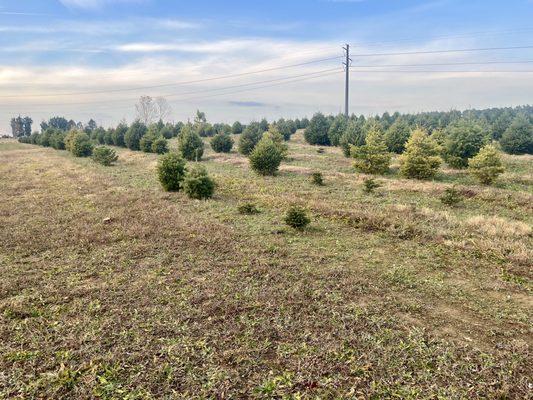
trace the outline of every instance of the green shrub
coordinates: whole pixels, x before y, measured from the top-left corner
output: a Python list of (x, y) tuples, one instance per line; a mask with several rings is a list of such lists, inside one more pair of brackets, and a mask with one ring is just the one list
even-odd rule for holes
[(195, 124), (194, 128), (197, 134), (201, 137), (210, 137), (214, 136), (216, 132), (214, 128), (211, 124), (205, 122), (201, 122), (196, 124)]
[(240, 153), (247, 156), (251, 154), (256, 145), (258, 144), (262, 137), (264, 132), (262, 129), (260, 123), (255, 122), (248, 125), (244, 130), (239, 140), (238, 149)]
[(152, 152), (152, 146), (153, 142), (158, 138), (153, 133), (149, 132), (148, 133), (141, 137), (140, 141), (139, 142), (139, 149), (144, 152), (148, 152), (148, 153)]
[(181, 154), (186, 160), (193, 161), (198, 161), (202, 158), (204, 150), (204, 144), (201, 138), (192, 125), (188, 124), (182, 130), (179, 137), (178, 144), (178, 149)]
[(161, 156), (158, 162), (157, 169), (158, 177), (161, 184), (166, 191), (178, 191), (182, 188), (182, 184), (186, 173), (186, 164), (184, 159), (177, 153), (172, 152)]
[(89, 137), (85, 132), (77, 131), (72, 131), (67, 134), (65, 141), (65, 145), (66, 149), (70, 151), (74, 156), (79, 157), (87, 157), (91, 156), (93, 149), (93, 145)]
[(355, 169), (360, 172), (370, 174), (383, 174), (388, 172), (390, 163), (391, 157), (382, 135), (379, 131), (373, 130), (366, 136), (366, 144), (361, 146), (353, 146), (351, 152), (352, 157), (355, 158), (354, 165)]
[(173, 133), (173, 137), (178, 137), (181, 133), (181, 131), (185, 125), (183, 122), (178, 122), (172, 127)]
[(499, 152), (494, 145), (490, 144), (482, 148), (477, 155), (470, 159), (468, 168), (470, 173), (480, 181), (480, 183), (488, 185), (492, 183), (504, 170)]
[(267, 139), (271, 140), (275, 143), (283, 157), (286, 158), (288, 153), (288, 146), (285, 142), (283, 135), (279, 131), (276, 125), (271, 124), (268, 131), (263, 134), (263, 139)]
[(160, 136), (153, 141), (151, 151), (154, 153), (159, 154), (163, 154), (168, 152), (168, 142), (166, 138), (162, 136)]
[(271, 125), (269, 129), (273, 129), (275, 128), (282, 136), (285, 141), (289, 141), (291, 137), (294, 132), (293, 131), (293, 127), (289, 121), (286, 121), (282, 118), (275, 123)]
[(263, 138), (257, 145), (249, 156), (251, 168), (260, 175), (274, 175), (278, 169), (281, 162), (284, 156), (278, 144), (269, 138)]
[(160, 135), (160, 131), (164, 126), (162, 121), (157, 122), (159, 123), (154, 123), (150, 124), (147, 128), (147, 131), (145, 135), (150, 135), (153, 137), (157, 137)]
[(38, 142), (40, 134), (36, 132), (33, 132), (30, 136), (30, 138), (29, 143), (34, 144), (38, 144)]
[(366, 193), (373, 193), (377, 188), (381, 187), (381, 184), (374, 179), (372, 178), (367, 178), (363, 180), (363, 191)]
[(264, 132), (268, 130), (269, 128), (269, 124), (266, 118), (263, 118), (259, 123), (260, 129)]
[(219, 134), (223, 134), (230, 135), (232, 132), (232, 128), (230, 125), (223, 123), (217, 123), (213, 125), (214, 133), (215, 135)]
[(304, 133), (304, 137), (307, 143), (314, 145), (330, 145), (330, 141), (328, 135), (330, 125), (328, 119), (321, 113), (316, 113), (312, 118)]
[(104, 136), (104, 143), (107, 145), (112, 145), (113, 143), (113, 135), (114, 129), (111, 128), (107, 130)]
[(440, 201), (444, 204), (450, 206), (455, 206), (459, 204), (463, 200), (463, 196), (461, 194), (456, 188), (452, 187), (453, 188), (446, 188), (445, 191), (440, 198)]
[(53, 128), (49, 128), (40, 134), (37, 140), (37, 144), (44, 147), (50, 147), (51, 145), (50, 140), (52, 135), (55, 131), (55, 129)]
[(243, 132), (243, 128), (242, 124), (238, 121), (236, 121), (232, 126), (232, 133), (235, 134), (240, 134)]
[(256, 205), (252, 203), (243, 203), (238, 206), (238, 210), (240, 214), (251, 215), (260, 213), (260, 211)]
[(218, 153), (229, 153), (232, 149), (234, 142), (232, 138), (227, 134), (217, 134), (211, 139), (210, 144), (213, 150)]
[(92, 155), (92, 159), (96, 162), (105, 166), (109, 166), (118, 160), (118, 156), (114, 150), (106, 146), (99, 146), (94, 149)]
[(339, 140), (339, 144), (343, 151), (344, 157), (350, 157), (350, 154), (352, 146), (361, 146), (365, 144), (365, 140), (366, 136), (363, 127), (362, 123), (357, 119), (351, 119), (347, 124), (345, 131)]
[(311, 182), (314, 184), (318, 186), (323, 186), (324, 184), (323, 176), (322, 173), (318, 172), (315, 172), (311, 174)]
[(331, 124), (328, 131), (328, 135), (331, 145), (336, 146), (340, 145), (340, 140), (346, 130), (347, 126), (347, 118), (342, 114), (338, 114), (335, 118)]
[(483, 128), (478, 124), (472, 121), (466, 119), (462, 119), (450, 124), (446, 129), (446, 136), (444, 148), (444, 158), (449, 165), (454, 168), (466, 168), (468, 165), (468, 159), (476, 155), (487, 140), (487, 135), (483, 133)]
[(172, 126), (165, 125), (164, 127), (159, 130), (159, 135), (166, 139), (170, 139), (174, 136), (174, 132), (172, 128)]
[(298, 206), (291, 206), (287, 212), (285, 218), (285, 223), (289, 226), (293, 228), (298, 230), (302, 230), (310, 223), (310, 219), (307, 214), (306, 210)]
[(518, 115), (512, 122), (502, 135), (500, 142), (503, 151), (510, 154), (533, 154), (533, 125), (525, 115)]
[(196, 199), (204, 199), (211, 198), (213, 195), (215, 187), (215, 183), (208, 175), (207, 170), (202, 165), (196, 165), (186, 174), (184, 182), (184, 190), (187, 195), (191, 198)]
[(406, 145), (406, 150), (400, 157), (400, 171), (402, 175), (408, 178), (423, 179), (431, 179), (437, 172), (441, 162), (439, 155), (440, 150), (437, 144), (421, 129), (417, 128), (412, 133)]
[(446, 142), (447, 136), (446, 131), (443, 129), (435, 129), (431, 134), (430, 136), (441, 148), (443, 151)]
[(113, 143), (115, 146), (126, 147), (125, 140), (124, 140), (126, 132), (128, 131), (128, 127), (125, 123), (121, 123), (113, 130), (112, 135), (112, 139)]
[(55, 130), (50, 136), (49, 140), (50, 146), (57, 150), (65, 150), (65, 144), (66, 132), (59, 130)]
[(100, 144), (104, 144), (105, 143), (105, 139), (106, 131), (104, 128), (100, 127), (99, 127), (92, 131), (92, 137), (96, 142)]
[(143, 136), (147, 133), (147, 126), (138, 120), (133, 123), (126, 132), (124, 136), (124, 140), (126, 147), (132, 150), (140, 150), (140, 141)]
[(384, 136), (385, 143), (389, 151), (394, 153), (401, 154), (405, 149), (405, 145), (410, 136), (411, 132), (410, 128), (407, 122), (406, 122), (398, 118), (387, 130)]

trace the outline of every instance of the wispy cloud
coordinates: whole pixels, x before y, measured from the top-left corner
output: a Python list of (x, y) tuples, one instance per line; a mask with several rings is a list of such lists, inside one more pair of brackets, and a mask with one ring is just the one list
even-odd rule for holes
[(158, 31), (167, 32), (199, 29), (203, 26), (201, 22), (183, 20), (167, 18), (150, 18), (133, 18), (126, 21), (115, 20), (77, 21), (53, 21), (53, 23), (37, 25), (31, 24), (20, 24), (0, 25), (0, 32), (13, 33), (44, 34), (53, 34), (68, 33), (89, 36), (117, 35), (124, 36), (135, 33), (142, 33)]
[(99, 9), (104, 6), (109, 5), (115, 3), (141, 3), (145, 0), (60, 0), (61, 3), (67, 7), (72, 8), (78, 8), (90, 10), (91, 9)]
[(8, 11), (0, 11), (0, 15), (20, 16), (52, 16), (51, 14), (43, 13), (24, 12)]

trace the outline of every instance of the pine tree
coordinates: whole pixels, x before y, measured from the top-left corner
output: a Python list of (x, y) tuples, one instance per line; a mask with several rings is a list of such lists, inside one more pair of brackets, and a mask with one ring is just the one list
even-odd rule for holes
[(477, 155), (470, 159), (468, 168), (470, 173), (478, 179), (483, 184), (490, 185), (504, 170), (500, 155), (498, 151), (494, 145), (490, 144), (482, 148)]
[(399, 119), (393, 123), (386, 132), (384, 139), (389, 151), (400, 154), (405, 150), (405, 145), (410, 136), (411, 131), (409, 125), (404, 121)]
[[(193, 161), (198, 161), (202, 158), (204, 150), (204, 144), (201, 137), (199, 135), (194, 129), (192, 125), (189, 124), (184, 127), (181, 132), (179, 139), (178, 148), (181, 154), (186, 160)], [(199, 112), (199, 110), (198, 113), (203, 114)]]
[(447, 127), (446, 132), (447, 135), (444, 146), (444, 158), (449, 165), (454, 168), (466, 168), (468, 165), (468, 159), (476, 155), (487, 140), (487, 134), (485, 134), (482, 126), (474, 121), (469, 119), (463, 119), (455, 122)]
[(354, 166), (357, 171), (370, 174), (383, 174), (388, 172), (391, 158), (391, 156), (386, 145), (382, 134), (377, 130), (371, 130), (366, 137), (366, 144), (362, 146), (353, 146), (351, 152), (352, 157), (355, 158)]
[(328, 119), (321, 113), (316, 113), (312, 118), (304, 133), (304, 137), (307, 142), (312, 145), (330, 145), (330, 141), (328, 135), (329, 126), (330, 126)]
[(357, 119), (350, 119), (347, 124), (344, 134), (340, 137), (339, 144), (343, 151), (344, 157), (350, 157), (350, 153), (352, 146), (361, 146), (365, 144), (365, 140), (366, 134), (363, 126), (363, 122)]
[(283, 154), (280, 150), (279, 145), (269, 138), (265, 137), (259, 142), (250, 155), (250, 164), (252, 169), (260, 175), (273, 175), (276, 173), (283, 158)]
[(441, 163), (441, 159), (439, 156), (439, 146), (428, 136), (426, 132), (417, 127), (412, 133), (406, 144), (406, 149), (400, 158), (401, 167), (400, 171), (402, 175), (408, 178), (427, 179), (434, 177)]
[(347, 120), (345, 116), (341, 114), (336, 116), (328, 130), (328, 135), (330, 143), (334, 146), (338, 146), (340, 142), (341, 136), (345, 133), (347, 125)]
[(504, 152), (511, 154), (533, 154), (533, 125), (525, 115), (518, 115), (512, 122), (503, 135), (500, 141), (500, 144)]

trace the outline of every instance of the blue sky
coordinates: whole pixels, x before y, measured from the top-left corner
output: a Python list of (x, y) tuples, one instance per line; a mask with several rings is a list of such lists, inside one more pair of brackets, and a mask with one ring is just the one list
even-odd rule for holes
[[(210, 1), (106, 0), (19, 1), (0, 0), (0, 132), (8, 131), (10, 117), (19, 113), (32, 115), (35, 121), (57, 114), (84, 121), (93, 116), (102, 125), (116, 124), (122, 117), (130, 121), (135, 117), (134, 104), (139, 95), (165, 96), (173, 108), (172, 120), (186, 120), (198, 108), (204, 110), (212, 121), (225, 121), (310, 115), (317, 110), (335, 113), (341, 111), (343, 102), (343, 78), (340, 65), (343, 43), (351, 43), (354, 54), (365, 54), (488, 47), (533, 46), (533, 0), (496, 1), (492, 0), (408, 0)], [(513, 71), (533, 70), (533, 64), (520, 62), (533, 60), (533, 48), (484, 52), (391, 56), (354, 57), (354, 65), (372, 65), (352, 71), (351, 112), (367, 114), (388, 111), (407, 111), (512, 105), (532, 103), (533, 74)], [(334, 56), (338, 59), (249, 75), (184, 85), (170, 84), (296, 64)], [(369, 72), (380, 65), (493, 62), (506, 60), (515, 64), (474, 64), (455, 66), (400, 67), (395, 70), (419, 70), (425, 72), (399, 72), (384, 66), (385, 72)], [(300, 76), (317, 72), (317, 76), (274, 85), (262, 82)], [(439, 74), (428, 70), (445, 70)]]

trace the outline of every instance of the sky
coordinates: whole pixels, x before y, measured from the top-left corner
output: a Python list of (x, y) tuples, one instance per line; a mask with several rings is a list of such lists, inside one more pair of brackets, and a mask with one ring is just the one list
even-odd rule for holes
[[(172, 107), (171, 121), (192, 119), (197, 108), (204, 111), (211, 123), (310, 116), (317, 111), (336, 114), (344, 110), (343, 46), (350, 43), (352, 63), (350, 71), (350, 113), (370, 115), (390, 111), (411, 112), (521, 105), (533, 103), (533, 42), (533, 0), (299, 0), (243, 1), (99, 0), (0, 0), (0, 134), (10, 132), (10, 118), (20, 115), (33, 117), (35, 131), (40, 121), (56, 115), (84, 122), (92, 118), (105, 127), (116, 125), (122, 119), (135, 120), (135, 104), (140, 96), (165, 97)], [(432, 53), (423, 52), (498, 47), (523, 47), (496, 50)]]

